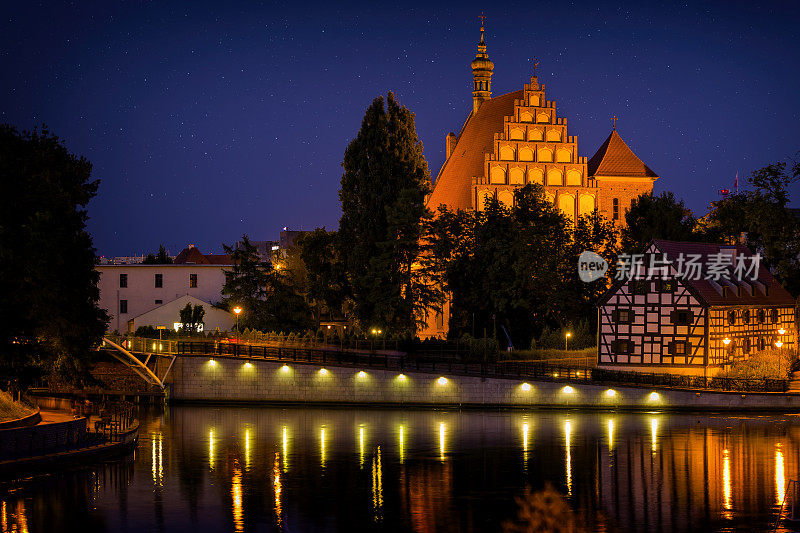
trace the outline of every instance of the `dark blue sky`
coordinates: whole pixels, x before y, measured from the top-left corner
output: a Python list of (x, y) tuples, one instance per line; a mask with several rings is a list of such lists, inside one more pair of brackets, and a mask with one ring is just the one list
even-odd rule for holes
[(45, 122), (73, 152), (88, 157), (102, 182), (98, 197), (90, 204), (90, 226), (98, 252), (107, 255), (141, 254), (163, 243), (174, 253), (190, 242), (215, 253), (245, 232), (255, 239), (275, 239), (281, 228), (337, 227), (339, 215), (338, 192), (343, 151), (358, 129), (365, 109), (374, 97), (391, 90), (416, 114), (417, 128), (433, 176), (442, 164), (446, 132), (458, 132), (471, 107), (471, 61), (475, 53), (480, 11), (486, 11), (488, 52), (495, 64), (494, 96), (519, 89), (531, 76), (530, 56), (539, 57), (539, 76), (579, 143), (579, 155), (591, 156), (610, 131), (610, 115), (619, 116), (618, 131), (638, 155), (661, 176), (655, 191), (670, 189), (701, 215), (721, 187), (731, 187), (734, 176), (795, 155), (800, 148), (800, 10), (796, 2), (631, 3), (621, 7), (615, 2), (565, 2), (408, 4), (313, 2), (255, 2), (57, 3), (6, 4), (0, 25), (0, 120), (26, 130)]

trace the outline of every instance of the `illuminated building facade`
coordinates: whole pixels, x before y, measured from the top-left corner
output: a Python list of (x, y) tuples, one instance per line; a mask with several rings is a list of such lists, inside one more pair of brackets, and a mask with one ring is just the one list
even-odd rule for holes
[[(620, 224), (624, 223), (624, 214), (634, 198), (652, 191), (657, 175), (634, 154), (614, 128), (591, 159), (579, 155), (577, 137), (568, 133), (566, 118), (557, 116), (555, 101), (547, 100), (545, 86), (535, 75), (520, 90), (492, 98), (491, 83), (494, 65), (487, 55), (482, 26), (477, 56), (471, 63), (473, 74), (473, 107), (458, 135), (451, 132), (446, 137), (446, 159), (436, 179), (426, 205), (435, 212), (442, 204), (452, 210), (483, 209), (486, 199), (494, 196), (505, 205), (512, 206), (514, 190), (530, 183), (542, 184), (547, 197), (571, 220), (596, 210), (603, 216)], [(445, 337), (448, 330), (449, 306), (441, 314), (430, 313), (428, 325), (421, 337)]]
[[(796, 329), (794, 318), (794, 300), (762, 264), (758, 264), (758, 270), (740, 277), (735, 273), (736, 257), (742, 257), (749, 261), (753, 255), (746, 247), (656, 240), (649, 245), (642, 257), (641, 265), (652, 265), (650, 258), (667, 259), (665, 266), (637, 268), (631, 279), (617, 281), (601, 299), (598, 311), (598, 368), (673, 373), (703, 376), (710, 376), (734, 362), (766, 348), (795, 349)], [(722, 262), (720, 258), (729, 257), (731, 262), (724, 275), (715, 281), (708, 271), (690, 275), (684, 263), (684, 276), (678, 275), (682, 264), (689, 257), (700, 258), (696, 262), (701, 265)]]

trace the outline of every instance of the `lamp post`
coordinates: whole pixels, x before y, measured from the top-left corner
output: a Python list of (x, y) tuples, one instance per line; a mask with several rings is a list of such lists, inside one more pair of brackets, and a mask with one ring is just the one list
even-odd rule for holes
[(233, 308), (233, 310), (236, 315), (236, 326), (237, 336), (239, 331), (238, 325), (239, 317), (239, 316), (242, 310), (241, 306), (237, 306)]
[(567, 332), (565, 335), (565, 351), (569, 350), (568, 349), (568, 341), (571, 336), (571, 332)]

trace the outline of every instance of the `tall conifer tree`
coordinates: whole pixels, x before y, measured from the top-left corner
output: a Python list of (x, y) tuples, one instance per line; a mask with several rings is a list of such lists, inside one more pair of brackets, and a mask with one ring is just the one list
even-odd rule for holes
[(413, 333), (423, 318), (425, 308), (435, 299), (436, 289), (416, 266), (421, 248), (422, 223), (430, 215), (425, 206), (425, 195), (430, 191), (430, 173), (415, 129), (413, 113), (398, 103), (391, 91), (385, 102), (382, 96), (375, 99), (366, 111), (359, 133), (346, 149), (343, 164), (344, 172), (339, 193), (343, 214), (340, 222), (339, 245), (354, 303), (355, 318), (365, 331), (374, 326), (397, 333)]

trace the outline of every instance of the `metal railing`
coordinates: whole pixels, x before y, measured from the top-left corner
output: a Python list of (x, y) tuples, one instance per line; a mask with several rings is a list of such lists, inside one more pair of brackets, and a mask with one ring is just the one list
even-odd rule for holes
[[(131, 338), (127, 340), (131, 351), (182, 356), (226, 357), (347, 366), (388, 369), (400, 371), (407, 370), (434, 373), (438, 372), (468, 376), (528, 379), (542, 381), (555, 381), (626, 385), (739, 392), (786, 392), (789, 387), (789, 379), (741, 379), (733, 378), (692, 376), (651, 372), (618, 371), (563, 364), (552, 364), (545, 361), (504, 361), (494, 362), (464, 361), (451, 354), (442, 357), (434, 350), (408, 354), (371, 351), (342, 350), (337, 346), (313, 346), (291, 345), (268, 342), (254, 342), (240, 343), (215, 340), (179, 340), (161, 341), (149, 339)], [(160, 350), (150, 350), (155, 343)]]

